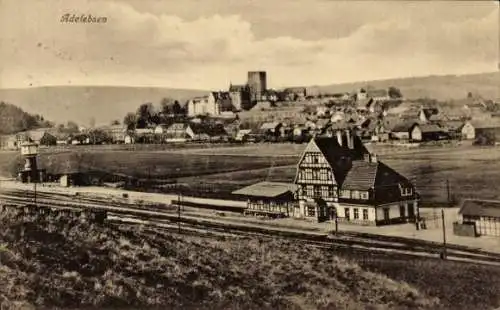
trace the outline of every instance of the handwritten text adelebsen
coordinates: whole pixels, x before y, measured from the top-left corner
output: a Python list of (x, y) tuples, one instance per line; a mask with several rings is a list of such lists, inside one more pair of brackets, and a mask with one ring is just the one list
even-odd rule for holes
[(68, 14), (70, 13), (62, 15), (60, 21), (62, 23), (106, 23), (107, 21), (107, 17), (97, 17), (90, 14), (79, 14), (81, 15), (73, 14)]

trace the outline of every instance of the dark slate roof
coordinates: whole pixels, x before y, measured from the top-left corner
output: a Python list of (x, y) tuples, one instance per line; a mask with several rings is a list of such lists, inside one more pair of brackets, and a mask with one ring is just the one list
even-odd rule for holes
[(285, 194), (293, 194), (297, 189), (297, 185), (290, 183), (268, 182), (260, 182), (235, 191), (234, 190), (233, 194), (249, 196), (275, 198), (281, 196)]
[(349, 149), (347, 146), (347, 141), (344, 133), (342, 146), (340, 146), (336, 137), (316, 137), (314, 140), (316, 144), (320, 150), (325, 156), (327, 160), (332, 163), (336, 160), (334, 159), (344, 156), (348, 156), (354, 159), (358, 158), (363, 158), (364, 154), (368, 153), (361, 140), (358, 136), (353, 135), (353, 149)]
[(438, 125), (432, 124), (428, 124), (424, 125), (420, 125), (421, 132), (424, 133), (430, 133), (443, 132), (444, 130), (440, 127)]
[(460, 121), (444, 121), (446, 122), (442, 122), (442, 125), (449, 130), (457, 130), (462, 128), (464, 124), (464, 122)]
[(344, 182), (341, 189), (360, 190), (367, 190), (374, 187), (376, 179), (379, 163), (372, 163), (365, 161), (353, 161), (351, 170), (348, 173)]
[(393, 126), (393, 128), (389, 129), (393, 132), (409, 132), (412, 128), (415, 123), (411, 122), (402, 122), (404, 123), (400, 123)]
[(459, 214), (470, 216), (496, 217), (500, 218), (500, 201), (488, 200), (481, 200), (467, 199), (463, 201), (463, 202), (459, 211)]
[(357, 161), (353, 161), (352, 166), (347, 175), (342, 185), (342, 189), (357, 190), (368, 190), (372, 188), (380, 192), (384, 191), (390, 187), (395, 187), (401, 184), (407, 186), (411, 185), (411, 182), (406, 178), (385, 164), (379, 161), (375, 162), (371, 162), (363, 160), (359, 160)]
[(226, 135), (227, 133), (224, 128), (223, 124), (217, 124), (197, 123), (190, 123), (189, 125), (194, 133), (197, 134), (206, 134), (210, 136), (217, 136)]

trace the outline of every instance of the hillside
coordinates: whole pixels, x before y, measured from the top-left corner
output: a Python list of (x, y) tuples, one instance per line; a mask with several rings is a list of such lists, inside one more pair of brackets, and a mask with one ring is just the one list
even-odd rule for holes
[(161, 88), (135, 87), (60, 86), (19, 89), (0, 89), (0, 100), (13, 104), (31, 113), (41, 114), (58, 123), (65, 123), (70, 120), (82, 125), (89, 125), (91, 118), (95, 119), (96, 124), (106, 124), (115, 119), (122, 121), (126, 113), (135, 111), (141, 103), (151, 102), (158, 106), (162, 98), (167, 97), (183, 102), (192, 97), (207, 93), (205, 91)]
[(377, 88), (386, 89), (392, 85), (400, 89), (405, 97), (411, 99), (428, 97), (440, 100), (457, 99), (463, 98), (470, 92), (477, 93), (486, 98), (491, 99), (500, 99), (500, 72), (465, 75), (455, 75), (435, 76), (406, 78), (361, 82), (308, 87), (307, 91), (311, 94), (326, 93), (349, 92), (368, 85)]
[(41, 127), (49, 127), (51, 126), (50, 122), (44, 120), (43, 116), (39, 115), (32, 115), (24, 111), (20, 108), (14, 105), (10, 104), (0, 101), (0, 134), (9, 134)]

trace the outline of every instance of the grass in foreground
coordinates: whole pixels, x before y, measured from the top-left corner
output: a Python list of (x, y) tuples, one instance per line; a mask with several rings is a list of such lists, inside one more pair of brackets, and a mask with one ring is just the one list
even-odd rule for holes
[(139, 227), (97, 226), (66, 218), (18, 218), (8, 213), (1, 213), (0, 218), (2, 229), (0, 233), (0, 301), (5, 308), (97, 308), (113, 307), (118, 308), (235, 309), (431, 309), (487, 309), (499, 305), (500, 268), (380, 255), (360, 255), (352, 252), (336, 253), (277, 239), (257, 239), (229, 237), (213, 237), (177, 236), (164, 232), (152, 232)]
[(17, 218), (4, 213), (1, 217), (2, 229), (0, 234), (3, 247), (0, 252), (0, 280), (3, 284), (0, 288), (2, 307), (11, 308), (70, 307), (101, 308), (105, 307), (134, 308), (161, 307), (183, 309), (413, 309), (435, 309), (440, 301), (436, 298), (428, 297), (406, 283), (392, 280), (383, 275), (366, 271), (358, 265), (318, 249), (301, 246), (278, 240), (266, 240), (213, 237), (209, 238), (182, 236), (146, 232), (139, 228), (111, 227), (100, 227), (64, 218), (53, 219)]

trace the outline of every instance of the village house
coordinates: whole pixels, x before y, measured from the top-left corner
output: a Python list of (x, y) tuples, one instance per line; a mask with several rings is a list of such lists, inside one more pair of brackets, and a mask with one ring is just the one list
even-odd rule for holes
[(411, 129), (410, 137), (412, 141), (437, 141), (446, 139), (450, 138), (446, 130), (435, 124), (414, 124)]
[(390, 99), (388, 92), (386, 89), (368, 89), (367, 92), (366, 97), (372, 99), (374, 103), (375, 102), (381, 102), (386, 101)]
[(22, 132), (15, 134), (16, 138), (16, 145), (20, 145), (25, 142), (31, 142), (35, 143), (39, 145), (47, 146), (56, 145), (57, 138), (52, 134), (51, 135), (52, 128), (41, 128)]
[(0, 149), (7, 150), (17, 150), (19, 147), (18, 141), (16, 135), (2, 135), (4, 136), (0, 136)]
[(149, 128), (136, 128), (133, 133), (134, 137), (134, 141), (138, 143), (153, 143), (155, 140), (154, 128), (153, 128), (147, 127)]
[(236, 140), (234, 141), (244, 141), (249, 134), (250, 134), (252, 130), (250, 129), (239, 129), (234, 139)]
[(390, 138), (396, 140), (409, 141), (411, 138), (411, 132), (414, 127), (415, 124), (418, 124), (415, 122), (402, 122), (404, 123), (399, 123), (390, 128)]
[(169, 125), (165, 124), (158, 124), (154, 129), (154, 134), (159, 135), (163, 135), (167, 133)]
[(342, 111), (337, 111), (332, 115), (330, 119), (332, 123), (341, 122), (339, 121), (344, 121), (346, 117), (344, 112)]
[(304, 101), (307, 95), (307, 92), (305, 87), (292, 87), (290, 88), (285, 88), (283, 91), (285, 97), (285, 101)]
[(127, 135), (127, 126), (123, 125), (112, 125), (108, 126), (100, 127), (101, 130), (110, 137), (112, 143), (124, 143)]
[(221, 124), (224, 128), (227, 135), (233, 138), (236, 137), (236, 136), (240, 129), (241, 123), (240, 119), (235, 118), (231, 118), (233, 119), (225, 119), (217, 120), (216, 123)]
[(238, 190), (232, 193), (247, 198), (247, 208), (244, 212), (245, 215), (251, 215), (275, 217), (287, 217), (292, 216), (294, 211), (295, 199), (294, 199), (297, 187), (296, 185), (288, 183), (270, 182), (260, 182)]
[(449, 121), (444, 121), (439, 123), (441, 127), (445, 129), (448, 134), (449, 138), (452, 139), (461, 140), (462, 138), (462, 129), (463, 131), (464, 122), (463, 121), (455, 120), (447, 120)]
[(459, 215), (459, 222), (473, 225), (474, 232), (474, 236), (481, 235), (500, 237), (500, 201), (488, 200), (467, 199), (463, 201), (458, 213)]
[(275, 138), (284, 136), (284, 132), (283, 123), (279, 122), (266, 122), (261, 125), (258, 131), (261, 134), (269, 138), (275, 137), (273, 138)]
[(245, 84), (246, 85), (236, 85), (230, 84), (229, 88), (229, 92), (232, 103), (236, 111), (247, 110), (251, 108), (251, 94), (249, 85)]
[(374, 118), (365, 119), (356, 126), (358, 130), (357, 131), (362, 139), (367, 140), (374, 142), (385, 141), (389, 139), (387, 134), (383, 135), (384, 131), (384, 128), (382, 124), (378, 119)]
[(188, 101), (187, 107), (188, 111), (188, 116), (193, 117), (201, 115), (220, 115), (221, 112), (228, 111), (239, 110), (242, 103), (241, 98), (236, 103), (237, 106), (235, 108), (232, 101), (235, 91), (232, 96), (230, 92), (224, 92), (221, 91), (217, 92), (210, 92), (208, 95), (194, 98)]
[(227, 139), (227, 133), (224, 128), (223, 124), (217, 123), (213, 123), (203, 122), (201, 123), (190, 123), (189, 126), (190, 129), (189, 134), (192, 134), (189, 138), (193, 141), (221, 141)]
[(412, 184), (404, 177), (384, 164), (378, 161), (375, 155), (368, 152), (359, 138), (353, 135), (348, 131), (338, 131), (334, 137), (326, 138), (313, 138), (307, 146), (297, 166), (297, 174), (294, 182), (298, 187), (298, 195), (299, 203), (294, 213), (295, 216), (316, 219), (320, 221), (335, 219), (341, 221), (358, 224), (371, 225), (379, 225), (399, 222), (414, 221), (418, 213), (418, 196)]
[(492, 144), (496, 143), (500, 141), (500, 121), (492, 120), (473, 120), (469, 123), (474, 129), (474, 138), (476, 143), (481, 144)]
[(306, 128), (305, 124), (296, 124), (294, 127), (292, 133), (294, 138), (295, 137), (303, 137), (308, 131), (307, 126)]
[(166, 137), (165, 137), (167, 142), (185, 142), (190, 139), (192, 139), (195, 135), (189, 123), (174, 123), (167, 128)]
[(277, 91), (271, 90), (267, 90), (263, 92), (262, 96), (262, 100), (264, 101), (277, 102), (279, 99), (279, 94)]
[(466, 121), (463, 125), (461, 129), (461, 135), (462, 139), (467, 140), (474, 140), (475, 138), (475, 128), (473, 124), (470, 121)]

